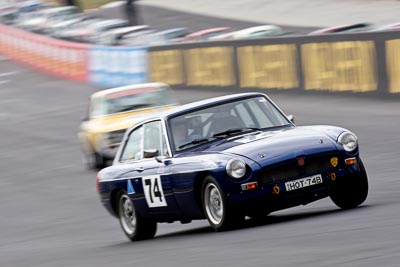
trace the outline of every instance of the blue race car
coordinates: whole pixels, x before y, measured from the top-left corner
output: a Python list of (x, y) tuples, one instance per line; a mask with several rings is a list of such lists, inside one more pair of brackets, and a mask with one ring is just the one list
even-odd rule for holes
[(158, 222), (178, 222), (187, 223), (195, 219), (207, 219), (214, 230), (221, 231), (240, 225), (246, 216), (257, 219), (263, 218), (271, 212), (299, 205), (303, 205), (329, 196), (338, 207), (346, 209), (355, 207), (363, 203), (367, 197), (368, 187), (367, 175), (359, 154), (357, 136), (346, 129), (332, 126), (309, 126), (297, 127), (274, 103), (268, 96), (260, 93), (245, 93), (215, 98), (181, 106), (136, 124), (125, 132), (125, 136), (114, 160), (113, 165), (100, 171), (97, 176), (97, 189), (103, 204), (111, 214), (118, 218), (123, 231), (132, 241), (155, 237)]

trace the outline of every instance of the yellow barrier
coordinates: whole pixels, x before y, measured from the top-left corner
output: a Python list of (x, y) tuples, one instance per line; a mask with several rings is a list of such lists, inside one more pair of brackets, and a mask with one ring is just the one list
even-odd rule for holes
[(395, 39), (397, 40), (392, 40), (386, 41), (386, 61), (387, 75), (389, 90), (390, 93), (400, 93), (400, 39)]
[(233, 58), (234, 49), (231, 47), (208, 47), (204, 48), (198, 48), (188, 49), (184, 51), (184, 60), (186, 68), (187, 85), (192, 86), (230, 86), (235, 85), (236, 81), (233, 66), (234, 67)]
[(304, 86), (306, 90), (322, 90), (345, 91), (364, 92), (377, 90), (376, 58), (375, 45), (373, 41), (344, 41), (346, 42), (318, 43), (303, 44), (301, 48), (302, 54), (302, 65), (304, 76)]
[(297, 72), (297, 52), (296, 45), (292, 44), (281, 44), (279, 45), (249, 46), (239, 47), (237, 50), (239, 73), (240, 81), (240, 87), (270, 88), (287, 89), (300, 87)]
[(163, 82), (172, 85), (179, 85), (184, 84), (183, 65), (182, 50), (163, 50), (161, 51), (151, 51), (149, 58), (149, 68), (150, 80), (153, 81)]

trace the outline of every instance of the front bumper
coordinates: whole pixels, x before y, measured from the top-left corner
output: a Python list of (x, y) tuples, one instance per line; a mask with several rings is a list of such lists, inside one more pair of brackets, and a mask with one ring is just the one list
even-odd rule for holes
[[(257, 182), (257, 188), (250, 190), (243, 190), (240, 184), (235, 184), (227, 195), (230, 203), (239, 209), (243, 209), (245, 211), (264, 210), (270, 212), (300, 205), (305, 205), (309, 203), (330, 196), (331, 189), (338, 180), (348, 179), (353, 175), (357, 175), (360, 169), (358, 163), (350, 166), (343, 164), (334, 168), (330, 168), (311, 173), (305, 173), (301, 175), (279, 180), (266, 179), (261, 175), (261, 171), (255, 173), (252, 180)], [(286, 188), (285, 183), (299, 179), (312, 176), (318, 174), (322, 176), (322, 183), (316, 184), (293, 190), (287, 191)]]

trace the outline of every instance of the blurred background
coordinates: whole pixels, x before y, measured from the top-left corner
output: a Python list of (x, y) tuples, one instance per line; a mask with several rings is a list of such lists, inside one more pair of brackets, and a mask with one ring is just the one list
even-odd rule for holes
[[(398, 14), (400, 2), (389, 0), (285, 0), (235, 0), (229, 1), (193, 0), (189, 2), (182, 0), (99, 1), (94, 0), (56, 1), (32, 0), (22, 1), (0, 0), (0, 209), (0, 266), (127, 266), (136, 265), (193, 266), (259, 266), (268, 264), (280, 266), (397, 266), (400, 260), (399, 207), (398, 193), (400, 189), (398, 174), (400, 139), (398, 133), (400, 122), (400, 38)], [(96, 171), (85, 169), (82, 150), (77, 134), (88, 111), (89, 98), (93, 93), (109, 88), (155, 81), (170, 84), (180, 104), (231, 93), (257, 91), (266, 92), (288, 114), (294, 114), (297, 125), (323, 124), (343, 126), (359, 136), (361, 154), (369, 176), (370, 192), (367, 202), (359, 208), (349, 211), (338, 210), (328, 199), (308, 205), (274, 213), (261, 223), (248, 222), (241, 230), (215, 234), (204, 220), (188, 224), (161, 224), (155, 239), (137, 243), (129, 243), (119, 228), (118, 221), (104, 212), (95, 189)]]

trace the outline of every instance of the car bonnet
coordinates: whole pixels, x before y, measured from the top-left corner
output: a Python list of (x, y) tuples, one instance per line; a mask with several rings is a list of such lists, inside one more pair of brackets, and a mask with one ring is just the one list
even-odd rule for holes
[(248, 134), (238, 138), (230, 138), (227, 143), (208, 148), (207, 152), (214, 152), (225, 153), (233, 155), (239, 155), (255, 161), (261, 165), (272, 164), (292, 158), (300, 157), (315, 154), (332, 152), (337, 150), (335, 143), (332, 139), (322, 132), (306, 127), (298, 127), (294, 128), (280, 130), (268, 131), (260, 133)]

